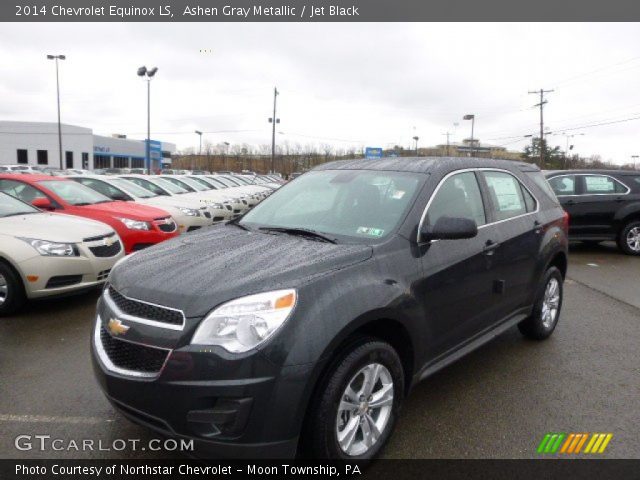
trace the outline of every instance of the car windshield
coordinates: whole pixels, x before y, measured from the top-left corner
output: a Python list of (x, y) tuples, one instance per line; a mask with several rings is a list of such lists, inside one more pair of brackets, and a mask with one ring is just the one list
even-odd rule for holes
[(173, 194), (182, 194), (189, 193), (188, 190), (174, 183), (167, 178), (155, 178), (154, 181), (163, 188)]
[(224, 176), (223, 179), (227, 180), (228, 183), (232, 186), (241, 186), (241, 183), (237, 180), (229, 176)]
[(221, 181), (216, 177), (207, 176), (207, 181), (211, 182), (214, 186), (216, 186), (221, 189), (228, 188), (228, 185), (227, 185)]
[(206, 179), (197, 177), (190, 177), (191, 180), (200, 184), (206, 188), (208, 190), (214, 189), (218, 189), (218, 187), (212, 184), (214, 183)]
[(210, 190), (213, 188), (210, 186), (205, 186), (191, 178), (181, 177), (179, 180), (184, 183), (192, 187), (194, 190), (199, 191), (205, 191)]
[(115, 186), (122, 189), (136, 197), (143, 198), (153, 198), (159, 196), (154, 193), (144, 188), (138, 186), (126, 180), (122, 179), (111, 179), (110, 182)]
[(4, 217), (37, 213), (41, 211), (28, 204), (21, 201), (7, 194), (0, 192), (0, 218)]
[(378, 240), (391, 234), (403, 219), (417, 192), (419, 184), (423, 182), (423, 176), (401, 172), (342, 170), (314, 171), (277, 191), (246, 214), (239, 223), (249, 228), (277, 228), (310, 230), (340, 239)]
[(221, 183), (226, 187), (234, 187), (239, 186), (234, 183), (230, 181), (227, 177), (217, 176), (214, 179)]
[(81, 206), (107, 202), (111, 202), (111, 199), (85, 186), (73, 181), (62, 180), (58, 181), (52, 180), (43, 180), (38, 183), (48, 189), (60, 197), (69, 204), (77, 206)]

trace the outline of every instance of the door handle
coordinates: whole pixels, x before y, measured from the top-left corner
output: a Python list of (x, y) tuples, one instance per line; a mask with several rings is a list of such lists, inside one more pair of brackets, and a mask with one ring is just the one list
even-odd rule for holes
[(575, 201), (573, 200), (569, 200), (565, 203), (568, 205), (575, 205)]
[(536, 220), (534, 222), (534, 233), (538, 234), (541, 233), (542, 229), (542, 225), (540, 221)]
[(499, 243), (488, 240), (483, 248), (483, 253), (487, 255), (492, 255), (499, 246), (500, 245)]
[(624, 201), (624, 199), (620, 197), (617, 197), (615, 200), (615, 202), (620, 203)]

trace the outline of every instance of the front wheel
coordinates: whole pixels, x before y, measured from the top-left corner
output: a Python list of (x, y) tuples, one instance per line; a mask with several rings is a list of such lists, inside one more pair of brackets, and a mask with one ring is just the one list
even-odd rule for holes
[(25, 297), (24, 288), (18, 275), (4, 263), (0, 261), (0, 317), (9, 315), (21, 308), (25, 301)]
[(623, 252), (629, 255), (640, 255), (640, 221), (633, 221), (624, 226), (620, 232), (618, 240), (618, 246)]
[(311, 454), (317, 458), (328, 458), (350, 460), (369, 460), (376, 456), (389, 438), (397, 418), (404, 394), (404, 376), (402, 364), (396, 351), (387, 343), (373, 339), (364, 340), (346, 352), (329, 373), (319, 393), (319, 397), (311, 411), (309, 428), (307, 433), (310, 437)]
[(537, 340), (542, 340), (547, 338), (552, 334), (556, 327), (560, 315), (563, 297), (563, 276), (557, 267), (550, 267), (546, 272), (541, 283), (537, 298), (531, 316), (519, 323), (518, 328), (523, 335), (529, 338)]

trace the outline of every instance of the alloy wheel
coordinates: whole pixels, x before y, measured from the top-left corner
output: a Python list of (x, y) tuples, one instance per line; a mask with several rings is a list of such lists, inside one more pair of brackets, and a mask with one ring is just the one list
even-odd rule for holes
[(7, 298), (8, 294), (8, 286), (6, 278), (0, 272), (0, 305), (4, 304)]
[(384, 365), (377, 363), (372, 363), (359, 370), (349, 381), (343, 394), (338, 408), (336, 424), (336, 435), (341, 451), (350, 456), (357, 456), (365, 454), (380, 438), (387, 427), (391, 416), (394, 399), (394, 386), (391, 374)]
[(626, 237), (627, 244), (632, 251), (636, 252), (640, 252), (640, 227), (633, 227), (627, 234), (627, 239)]
[(545, 328), (551, 328), (556, 320), (558, 313), (560, 298), (560, 285), (557, 278), (551, 278), (547, 284), (545, 290), (542, 308), (542, 322)]

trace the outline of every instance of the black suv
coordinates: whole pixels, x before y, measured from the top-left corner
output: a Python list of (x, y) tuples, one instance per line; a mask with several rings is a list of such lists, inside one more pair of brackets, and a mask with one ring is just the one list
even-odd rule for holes
[(552, 334), (559, 319), (567, 260), (567, 217), (540, 171), (530, 164), (484, 159), (456, 158), (401, 158), (327, 163), (293, 180), (236, 221), (174, 239), (129, 257), (112, 270), (109, 282), (99, 301), (92, 342), (94, 366), (99, 383), (112, 404), (130, 419), (170, 436), (194, 438), (200, 455), (232, 457), (290, 457), (299, 452), (317, 457), (369, 459), (387, 442), (405, 397), (416, 383), (515, 325), (528, 337), (541, 340)]
[(559, 171), (546, 173), (547, 178), (563, 207), (570, 214), (570, 226), (569, 231), (570, 239), (593, 243), (609, 240), (615, 240), (622, 251), (630, 255), (640, 255), (640, 172), (635, 171), (605, 170), (579, 170), (575, 171)]

